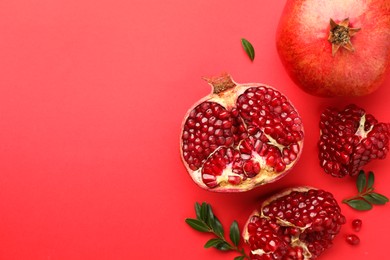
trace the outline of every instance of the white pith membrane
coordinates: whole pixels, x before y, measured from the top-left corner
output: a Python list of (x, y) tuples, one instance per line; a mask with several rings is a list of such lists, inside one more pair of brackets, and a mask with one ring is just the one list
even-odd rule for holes
[[(252, 150), (250, 154), (241, 153), (240, 146), (244, 140), (236, 144), (228, 146), (220, 146), (209, 154), (205, 161), (206, 162), (222, 149), (227, 149), (231, 148), (240, 153), (241, 159), (245, 160), (249, 159), (251, 163), (260, 165), (260, 170), (254, 177), (245, 177), (241, 174), (235, 173), (233, 169), (234, 161), (227, 164), (220, 175), (212, 175), (202, 172), (204, 165), (195, 170), (191, 170), (191, 177), (197, 184), (203, 188), (215, 191), (244, 191), (249, 190), (257, 186), (274, 181), (280, 178), (293, 167), (298, 160), (303, 146), (303, 127), (301, 122), (299, 122), (301, 130), (297, 131), (302, 133), (302, 138), (298, 142), (294, 142), (286, 146), (277, 142), (271, 135), (266, 134), (263, 129), (258, 129), (258, 132), (252, 136), (256, 139), (262, 135), (266, 137), (268, 141), (261, 144), (271, 146), (279, 150), (282, 156), (285, 148), (297, 153), (285, 165), (285, 169), (277, 173), (274, 167), (268, 165), (265, 157), (260, 155), (257, 151)], [(216, 103), (222, 106), (226, 111), (231, 112), (233, 107), (237, 107), (238, 98), (246, 91), (251, 88), (256, 88), (263, 87), (267, 89), (271, 89), (283, 96), (296, 114), (296, 118), (300, 119), (300, 117), (292, 105), (280, 92), (269, 86), (257, 83), (241, 84), (234, 83), (235, 87), (216, 94), (214, 93), (210, 95), (206, 98), (199, 101), (192, 109), (193, 110), (199, 105), (205, 102)], [(210, 188), (203, 182), (209, 178), (215, 178), (216, 187)], [(185, 158), (184, 159), (183, 149), (181, 155), (186, 168), (191, 169)], [(235, 185), (228, 181), (234, 178), (238, 181), (239, 185)], [(240, 123), (247, 129), (248, 127), (242, 117)], [(181, 138), (181, 147), (183, 147), (183, 141)], [(191, 109), (187, 115), (191, 112)]]
[(355, 134), (356, 135), (360, 137), (360, 142), (367, 137), (369, 133), (370, 133), (374, 126), (375, 125), (371, 125), (369, 130), (366, 131), (365, 128), (366, 118), (366, 114), (363, 114), (359, 122), (359, 126)]
[[(272, 255), (279, 250), (278, 257), (292, 256), (287, 253), (291, 251), (284, 251), (288, 255), (282, 255), (279, 246), (283, 246), (278, 239), (291, 246), (289, 247), (296, 252), (298, 247), (302, 258), (296, 258), (299, 259), (313, 259), (319, 255), (313, 255), (309, 248), (313, 242), (309, 242), (310, 238), (305, 244), (304, 238), (300, 241), (300, 236), (303, 235), (307, 239), (313, 231), (314, 233), (318, 231), (318, 226), (314, 226), (314, 229), (309, 230), (317, 220), (315, 217), (311, 219), (312, 222), (299, 226), (292, 223), (284, 218), (273, 215), (273, 217), (267, 216), (264, 210), (267, 206), (271, 212), (272, 207), (276, 207), (275, 205), (271, 206), (270, 204), (281, 198), (288, 196), (294, 192), (310, 194), (311, 191), (320, 191), (311, 187), (304, 186), (302, 187), (298, 187), (282, 191), (271, 197), (263, 202), (260, 209), (253, 212), (244, 227), (242, 235), (245, 242), (252, 248), (252, 246), (258, 247), (258, 241), (253, 238), (255, 232), (257, 237), (260, 227), (261, 241), (266, 233), (269, 239), (269, 230), (273, 231), (272, 236), (276, 236), (270, 240), (264, 240), (269, 244), (261, 244), (260, 248), (250, 251), (253, 257), (265, 255), (270, 255), (271, 259), (276, 256)], [(327, 192), (322, 191), (321, 192), (327, 197), (316, 197), (317, 200), (324, 201), (322, 205), (326, 205), (325, 200), (326, 202), (330, 195), (335, 204), (335, 208), (339, 208), (333, 196)], [(344, 219), (345, 224), (345, 219), (339, 210), (339, 215), (337, 217), (337, 223), (341, 226), (339, 220)], [(289, 235), (290, 239), (288, 243), (284, 238), (279, 237), (277, 234)], [(331, 241), (339, 231), (335, 233), (324, 233), (324, 235), (330, 235)], [(287, 229), (282, 228), (294, 228), (295, 235), (290, 232), (286, 233)], [(251, 227), (252, 231), (249, 231), (249, 225), (254, 225), (257, 226), (256, 231), (253, 230), (253, 226)], [(266, 246), (269, 245), (275, 249), (272, 251), (267, 251)], [(275, 230), (274, 223), (276, 223), (279, 227)], [(327, 213), (334, 215), (335, 211), (332, 211)], [(250, 239), (256, 244), (251, 244)], [(254, 217), (260, 219), (254, 221)], [(309, 232), (305, 236), (303, 232)], [(296, 218), (290, 217), (292, 221)], [(261, 223), (259, 225), (259, 221), (266, 221)], [(274, 258), (277, 259), (285, 259), (283, 258)], [(287, 248), (281, 247), (285, 250)], [(322, 250), (318, 253), (321, 254)], [(300, 203), (304, 202), (300, 200)], [(274, 246), (278, 245), (278, 247)]]

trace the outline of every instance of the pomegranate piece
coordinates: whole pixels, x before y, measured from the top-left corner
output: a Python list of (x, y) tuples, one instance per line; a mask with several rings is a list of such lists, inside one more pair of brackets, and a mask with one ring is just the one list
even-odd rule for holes
[(281, 192), (264, 201), (260, 206), (259, 210), (255, 210), (246, 223), (243, 233), (243, 237), (250, 248), (250, 259), (313, 259), (319, 256), (322, 252), (330, 247), (334, 238), (339, 232), (342, 225), (345, 224), (345, 217), (341, 214), (341, 210), (339, 206), (331, 193), (325, 191), (307, 187), (298, 187)]
[(357, 235), (353, 234), (350, 234), (346, 236), (346, 240), (348, 244), (353, 245), (358, 245), (360, 243), (360, 239)]
[(362, 224), (362, 220), (358, 219), (354, 219), (352, 222), (352, 227), (355, 232), (359, 232), (361, 230)]
[(379, 123), (374, 116), (365, 112), (365, 110), (355, 105), (350, 104), (342, 112), (335, 108), (328, 108), (321, 114), (320, 124), (321, 136), (318, 144), (319, 148), (319, 157), (321, 167), (329, 174), (335, 177), (343, 177), (347, 175), (353, 176), (357, 175), (364, 165), (374, 159), (384, 159), (389, 150), (390, 124), (386, 123)]
[(213, 87), (213, 92), (196, 103), (187, 113), (183, 122), (180, 143), (182, 161), (193, 180), (204, 189), (222, 192), (233, 192), (246, 191), (263, 184), (275, 181), (285, 175), (296, 163), (302, 151), (304, 132), (300, 116), (289, 100), (282, 94), (272, 87), (257, 83), (239, 84), (233, 81), (229, 75), (221, 76), (207, 79), (208, 83)]

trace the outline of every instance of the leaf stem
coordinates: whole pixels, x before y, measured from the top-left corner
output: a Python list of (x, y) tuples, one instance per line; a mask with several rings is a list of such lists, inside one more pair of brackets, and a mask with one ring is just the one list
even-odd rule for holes
[(211, 233), (212, 233), (220, 239), (225, 243), (228, 244), (231, 249), (239, 253), (246, 258), (243, 259), (249, 259), (249, 258), (242, 247), (241, 250), (238, 246), (234, 245), (233, 245), (227, 241), (225, 237), (221, 234), (217, 233), (213, 228), (214, 227), (209, 226), (207, 223), (202, 220), (201, 221), (205, 224), (206, 224), (208, 228), (209, 228)]
[(365, 211), (366, 210), (371, 210), (373, 207), (373, 205), (383, 205), (390, 201), (386, 196), (375, 192), (373, 186), (375, 178), (373, 172), (368, 172), (368, 176), (367, 178), (365, 172), (361, 169), (356, 180), (356, 185), (358, 192), (358, 194), (352, 197), (343, 200), (342, 202), (357, 210)]
[(361, 193), (358, 193), (358, 195), (345, 199), (341, 202), (346, 203), (351, 200), (358, 199), (364, 199), (364, 196), (370, 194), (374, 189), (372, 188), (370, 188)]

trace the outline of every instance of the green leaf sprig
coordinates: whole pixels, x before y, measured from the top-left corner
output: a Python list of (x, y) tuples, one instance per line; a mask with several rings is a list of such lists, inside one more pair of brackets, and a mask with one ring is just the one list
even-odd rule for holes
[(254, 49), (252, 45), (249, 41), (244, 38), (242, 38), (241, 41), (243, 47), (245, 51), (249, 57), (251, 61), (253, 61), (255, 57), (255, 53)]
[(208, 240), (204, 246), (206, 248), (214, 247), (215, 248), (222, 251), (236, 251), (241, 254), (233, 259), (236, 260), (240, 260), (249, 259), (245, 252), (243, 248), (239, 248), (240, 238), (240, 232), (237, 221), (233, 221), (230, 227), (229, 236), (230, 240), (232, 244), (228, 242), (225, 238), (224, 229), (220, 221), (214, 214), (211, 207), (208, 203), (204, 202), (201, 205), (196, 201), (195, 206), (196, 219), (192, 218), (188, 218), (184, 220), (189, 226), (198, 231), (208, 233), (213, 233), (216, 237)]
[(356, 182), (358, 193), (357, 195), (347, 199), (344, 199), (342, 202), (357, 210), (364, 211), (372, 209), (374, 205), (381, 205), (386, 204), (390, 200), (385, 196), (375, 192), (373, 186), (375, 178), (373, 172), (368, 172), (368, 178), (365, 173), (362, 169), (358, 175)]

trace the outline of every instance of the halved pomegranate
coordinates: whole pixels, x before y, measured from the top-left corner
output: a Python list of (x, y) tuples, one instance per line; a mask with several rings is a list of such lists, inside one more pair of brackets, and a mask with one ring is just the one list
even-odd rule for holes
[(297, 187), (279, 193), (264, 201), (256, 211), (251, 215), (244, 228), (243, 233), (243, 237), (250, 248), (249, 259), (293, 259), (297, 260), (304, 259), (313, 259), (318, 257), (321, 253), (332, 245), (332, 241), (339, 232), (341, 227), (346, 221), (339, 206), (331, 193), (325, 191), (307, 187)]
[(182, 159), (187, 170), (195, 182), (204, 189), (223, 192), (233, 192), (246, 191), (263, 184), (275, 181), (287, 173), (296, 163), (302, 151), (304, 133), (301, 119), (297, 111), (286, 97), (274, 88), (259, 83), (239, 84), (233, 81), (229, 75), (225, 74), (221, 76), (206, 79), (213, 89), (212, 93), (199, 101), (188, 111), (183, 122), (180, 143)]

